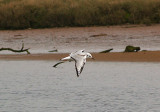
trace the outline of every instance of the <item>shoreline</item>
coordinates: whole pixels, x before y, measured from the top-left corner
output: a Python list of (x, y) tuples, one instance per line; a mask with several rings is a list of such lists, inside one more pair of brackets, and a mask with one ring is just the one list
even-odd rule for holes
[[(66, 56), (68, 56), (70, 52), (73, 52), (81, 49), (85, 49), (86, 51), (91, 53), (95, 59), (94, 61), (127, 62), (160, 62), (160, 24), (149, 26), (140, 26), (138, 25), (134, 27), (130, 25), (126, 26), (111, 26), (109, 27), (105, 26), (95, 27), (81, 27), (61, 28), (39, 29), (22, 30), (10, 31), (6, 30), (4, 31), (0, 31), (0, 48), (4, 48), (21, 49), (22, 43), (24, 43), (24, 48), (30, 48), (31, 54), (27, 55), (23, 53), (23, 54), (14, 53), (6, 51), (0, 52), (0, 60), (58, 60)], [(137, 46), (135, 47), (140, 47), (142, 51), (138, 52), (126, 53), (122, 53), (127, 45)], [(97, 53), (102, 51), (113, 48), (113, 52), (110, 52), (105, 54)], [(57, 49), (59, 51), (55, 53), (49, 53), (49, 51)], [(88, 59), (88, 61), (93, 61), (93, 60)]]
[[(139, 26), (141, 25), (134, 26), (130, 25), (126, 26), (127, 25), (121, 26), (114, 26), (106, 27), (108, 26), (90, 27), (77, 27), (61, 28), (39, 29), (34, 29), (10, 31), (8, 30), (0, 31), (0, 48), (6, 48), (21, 49), (22, 43), (24, 43), (24, 48), (30, 48), (30, 52), (35, 54), (36, 53), (48, 53), (48, 51), (57, 49), (59, 53), (73, 52), (81, 49), (85, 49), (88, 52), (99, 52), (108, 49), (113, 48), (113, 52), (119, 52), (124, 51), (124, 50), (127, 45), (138, 46), (136, 47), (141, 47), (141, 50), (146, 50), (151, 51), (160, 50), (160, 24), (155, 24), (157, 25), (147, 26)], [(2, 54), (6, 54), (11, 52), (4, 51)]]
[[(118, 52), (102, 53), (91, 53), (92, 55), (95, 59), (95, 60), (88, 59), (88, 61), (98, 61), (115, 62), (160, 62), (160, 51), (141, 51), (139, 52), (128, 52), (130, 53)], [(19, 60), (39, 60), (44, 61), (42, 60), (46, 61), (53, 60), (58, 61), (62, 58), (69, 55), (69, 53), (54, 53), (50, 54), (48, 53), (44, 53), (42, 54), (0, 54), (0, 61), (3, 60), (7, 60), (9, 61), (14, 60), (12, 61)]]

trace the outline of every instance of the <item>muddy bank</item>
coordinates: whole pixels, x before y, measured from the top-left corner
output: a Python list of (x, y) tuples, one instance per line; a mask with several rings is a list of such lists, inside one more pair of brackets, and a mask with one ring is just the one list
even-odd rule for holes
[[(104, 53), (106, 54), (102, 53), (92, 53), (92, 54), (95, 59), (96, 60), (87, 59), (90, 61), (104, 61), (121, 62), (160, 62), (160, 51), (141, 51), (143, 52), (126, 53), (118, 52)], [(28, 55), (24, 54), (16, 55), (0, 55), (0, 60), (57, 60), (57, 61), (66, 56), (68, 56), (68, 53), (56, 54), (56, 53), (54, 54), (32, 54)]]
[[(0, 31), (0, 48), (3, 47), (16, 49), (20, 49), (23, 42), (25, 47), (26, 48), (30, 48), (30, 50), (31, 54), (42, 53), (49, 53), (47, 52), (51, 50), (58, 49), (59, 54), (60, 53), (68, 53), (73, 52), (77, 50), (84, 49), (88, 52), (99, 52), (108, 49), (113, 48), (113, 52), (119, 52), (124, 51), (124, 50), (127, 45), (140, 46), (142, 50), (160, 50), (160, 25), (147, 26), (141, 25), (122, 25), (124, 26), (96, 27), (86, 27), (64, 28), (59, 28), (43, 29), (39, 29), (17, 30), (6, 30)], [(14, 53), (8, 52), (0, 52), (0, 54), (12, 54)]]

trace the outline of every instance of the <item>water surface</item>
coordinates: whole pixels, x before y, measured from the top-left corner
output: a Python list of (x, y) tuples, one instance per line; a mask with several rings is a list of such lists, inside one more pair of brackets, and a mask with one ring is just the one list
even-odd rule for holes
[(147, 63), (113, 62), (87, 62), (83, 71), (79, 78), (76, 77), (76, 73), (74, 67), (74, 63), (70, 62), (60, 65), (56, 69), (52, 67), (56, 62), (48, 61), (0, 61), (0, 110), (3, 112), (160, 112), (160, 63)]

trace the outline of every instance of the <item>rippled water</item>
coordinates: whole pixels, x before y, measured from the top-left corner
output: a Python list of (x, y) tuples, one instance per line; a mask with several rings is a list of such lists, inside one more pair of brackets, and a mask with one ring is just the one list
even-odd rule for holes
[(75, 73), (74, 66), (73, 62), (62, 64), (56, 69), (51, 66), (57, 62), (45, 61), (0, 61), (0, 111), (3, 112), (160, 112), (160, 63), (129, 63), (121, 62), (117, 63), (113, 62), (87, 62), (85, 66), (84, 70), (79, 78), (77, 78)]

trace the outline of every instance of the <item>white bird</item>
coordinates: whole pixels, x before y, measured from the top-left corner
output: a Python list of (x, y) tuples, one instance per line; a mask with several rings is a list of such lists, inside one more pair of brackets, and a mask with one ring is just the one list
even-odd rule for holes
[(62, 61), (69, 60), (74, 60), (75, 62), (75, 66), (77, 77), (79, 77), (79, 73), (80, 75), (82, 71), (86, 62), (86, 58), (92, 58), (93, 59), (91, 54), (87, 52), (84, 51), (84, 50), (81, 50), (74, 52), (70, 54), (70, 55), (66, 57), (61, 59)]

